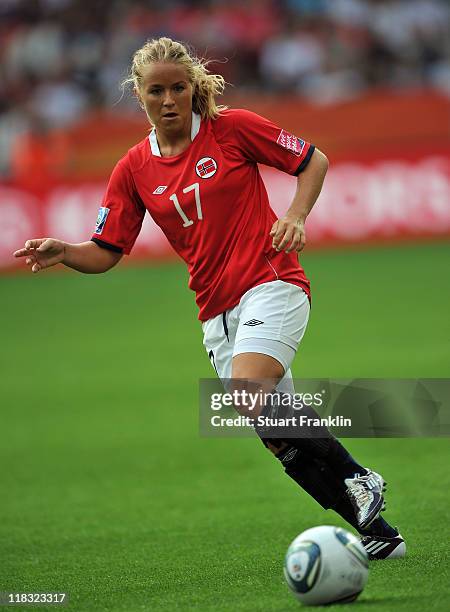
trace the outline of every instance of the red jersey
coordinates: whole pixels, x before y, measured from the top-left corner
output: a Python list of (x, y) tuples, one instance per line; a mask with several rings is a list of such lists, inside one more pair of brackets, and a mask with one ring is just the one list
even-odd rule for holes
[(172, 157), (161, 157), (154, 131), (144, 140), (129, 150), (116, 166), (111, 176), (99, 215), (92, 240), (102, 247), (129, 254), (139, 233), (146, 209), (160, 227), (175, 250), (187, 264), (190, 276), (189, 287), (195, 292), (201, 322), (207, 320), (235, 306), (245, 292), (256, 285), (278, 279), (300, 286), (309, 295), (309, 283), (295, 253), (278, 252), (273, 249), (270, 231), (277, 218), (269, 204), (268, 195), (256, 164), (262, 163), (296, 176), (305, 168), (313, 153), (314, 146), (278, 127), (268, 120), (246, 110), (228, 109), (213, 120), (202, 120), (193, 114), (191, 145), (182, 153)]

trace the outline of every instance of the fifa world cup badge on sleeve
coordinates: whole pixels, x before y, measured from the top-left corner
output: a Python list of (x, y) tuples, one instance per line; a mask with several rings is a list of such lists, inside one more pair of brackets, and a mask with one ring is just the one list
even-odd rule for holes
[(305, 145), (305, 141), (289, 133), (282, 129), (277, 139), (277, 144), (282, 147), (288, 150), (297, 156), (300, 156), (302, 153)]
[(99, 210), (95, 227), (95, 229), (94, 233), (100, 235), (102, 232), (107, 218), (110, 211), (110, 209), (105, 207), (100, 207)]

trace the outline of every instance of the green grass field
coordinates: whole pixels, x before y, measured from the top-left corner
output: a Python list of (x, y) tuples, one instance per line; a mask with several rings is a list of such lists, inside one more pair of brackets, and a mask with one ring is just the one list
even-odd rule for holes
[[(282, 560), (288, 544), (301, 530), (320, 524), (344, 525), (333, 513), (324, 511), (295, 486), (257, 439), (203, 439), (198, 436), (198, 379), (214, 374), (202, 346), (193, 295), (187, 289), (185, 268), (174, 264), (160, 267), (119, 268), (103, 276), (84, 276), (73, 273), (8, 276), (0, 279), (2, 299), (1, 388), (0, 591), (67, 592), (71, 598), (67, 609), (83, 612), (98, 611), (292, 611), (301, 607), (288, 591), (282, 576)], [(350, 252), (306, 253), (302, 260), (313, 282), (313, 310), (308, 332), (295, 363), (294, 374), (299, 377), (450, 377), (449, 289), (449, 245), (437, 244)], [(448, 610), (448, 439), (348, 440), (348, 446), (363, 463), (379, 470), (389, 482), (387, 519), (400, 527), (409, 547), (405, 560), (373, 563), (366, 589), (351, 609), (359, 612)]]

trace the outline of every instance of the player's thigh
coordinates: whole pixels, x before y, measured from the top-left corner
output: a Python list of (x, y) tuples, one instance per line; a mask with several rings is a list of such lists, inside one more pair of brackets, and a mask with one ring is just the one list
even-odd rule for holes
[(239, 304), (239, 321), (237, 327), (233, 353), (233, 357), (247, 353), (263, 354), (271, 357), (276, 360), (282, 365), (284, 374), (288, 372), (307, 327), (309, 317), (310, 305), (306, 295), (300, 287), (281, 281), (275, 281), (271, 283), (265, 283), (252, 289), (244, 295)]

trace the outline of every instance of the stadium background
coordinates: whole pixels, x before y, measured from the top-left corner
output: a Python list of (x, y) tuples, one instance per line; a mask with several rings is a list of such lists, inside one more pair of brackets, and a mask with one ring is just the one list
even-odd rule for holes
[[(116, 160), (149, 129), (132, 96), (118, 89), (133, 50), (149, 37), (165, 34), (191, 43), (199, 53), (218, 60), (211, 66), (231, 83), (223, 102), (257, 111), (319, 146), (332, 162), (325, 188), (307, 226), (308, 246), (301, 260), (313, 282), (314, 307), (310, 327), (293, 368), (297, 377), (448, 377), (450, 356), (448, 246), (450, 231), (448, 99), (450, 88), (448, 3), (437, 0), (297, 0), (211, 1), (2, 0), (0, 9), (0, 248), (2, 328), (1, 371), (1, 540), (0, 591), (68, 591), (73, 610), (294, 610), (297, 606), (282, 583), (281, 561), (288, 543), (299, 531), (316, 524), (343, 524), (297, 490), (255, 440), (205, 440), (198, 437), (197, 380), (213, 374), (202, 346), (193, 297), (186, 287), (187, 275), (149, 219), (130, 259), (109, 274), (91, 277), (57, 270), (31, 277), (10, 256), (27, 238), (50, 234), (73, 242), (89, 238), (107, 178)], [(358, 607), (362, 610), (445, 609), (447, 541), (442, 536), (448, 499), (448, 447), (445, 440), (350, 440), (350, 449), (384, 474), (390, 485), (387, 516), (408, 538), (409, 554), (403, 562), (375, 565)], [(274, 208), (280, 213), (288, 204), (293, 187), (291, 178), (262, 168)]]

